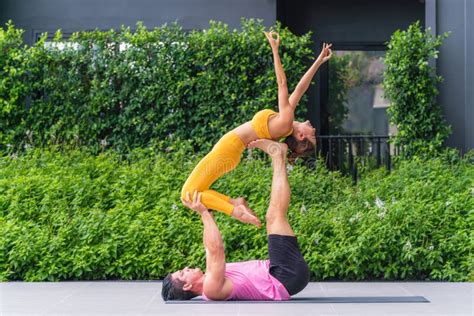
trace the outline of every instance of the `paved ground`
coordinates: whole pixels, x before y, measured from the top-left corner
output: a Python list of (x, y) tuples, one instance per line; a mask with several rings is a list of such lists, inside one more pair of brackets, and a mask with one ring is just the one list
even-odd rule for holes
[(317, 296), (322, 297), (345, 296), (423, 296), (432, 302), (428, 303), (315, 304), (276, 304), (272, 303), (258, 304), (177, 305), (165, 304), (160, 297), (161, 282), (135, 281), (100, 281), (98, 282), (16, 282), (0, 283), (0, 316), (15, 315), (167, 315), (171, 316), (186, 315), (296, 315), (300, 316), (309, 315), (464, 315), (473, 315), (473, 293), (474, 283), (388, 282), (363, 282), (359, 283), (331, 282), (312, 283), (297, 296)]

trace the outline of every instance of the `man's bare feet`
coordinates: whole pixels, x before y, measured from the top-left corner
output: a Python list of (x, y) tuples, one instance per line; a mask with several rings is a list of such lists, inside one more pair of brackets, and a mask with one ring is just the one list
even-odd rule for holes
[(267, 139), (259, 139), (249, 143), (247, 146), (249, 148), (258, 148), (262, 150), (270, 156), (270, 157), (275, 158), (279, 158), (279, 157), (283, 158), (285, 157), (287, 153), (288, 147), (285, 143), (282, 143)]
[(231, 216), (244, 223), (252, 224), (260, 228), (261, 227), (261, 223), (257, 216), (252, 212), (252, 213), (248, 211), (246, 206), (242, 205), (237, 205), (239, 206), (235, 206), (232, 212)]

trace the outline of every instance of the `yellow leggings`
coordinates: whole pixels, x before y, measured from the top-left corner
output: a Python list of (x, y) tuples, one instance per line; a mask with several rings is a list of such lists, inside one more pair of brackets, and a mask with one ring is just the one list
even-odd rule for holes
[(234, 207), (229, 201), (231, 198), (216, 191), (209, 189), (212, 184), (220, 177), (226, 173), (234, 169), (240, 162), (242, 153), (245, 149), (245, 145), (236, 133), (231, 131), (226, 134), (215, 144), (213, 148), (196, 166), (188, 178), (183, 187), (181, 193), (181, 197), (186, 199), (186, 192), (189, 192), (191, 198), (195, 190), (201, 193), (201, 202), (209, 209), (220, 211), (230, 216)]

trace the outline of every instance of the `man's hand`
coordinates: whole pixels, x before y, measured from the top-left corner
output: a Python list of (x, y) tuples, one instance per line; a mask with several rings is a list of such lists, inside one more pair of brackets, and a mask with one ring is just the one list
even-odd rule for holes
[[(280, 37), (278, 33), (274, 31), (270, 31), (272, 32), (264, 32), (264, 33), (272, 48), (273, 49), (278, 49), (278, 48), (280, 44)], [(275, 40), (274, 35), (276, 35), (276, 39)]]
[(182, 197), (181, 199), (182, 203), (187, 207), (195, 211), (201, 215), (206, 212), (208, 212), (208, 210), (205, 205), (204, 206), (201, 202), (201, 193), (194, 190), (193, 199), (191, 202), (189, 192), (186, 193), (186, 199), (185, 201)]
[(323, 48), (319, 56), (318, 57), (316, 62), (317, 62), (320, 64), (322, 64), (326, 62), (331, 58), (332, 54), (332, 50), (330, 49), (332, 45), (333, 44), (329, 44), (323, 43)]

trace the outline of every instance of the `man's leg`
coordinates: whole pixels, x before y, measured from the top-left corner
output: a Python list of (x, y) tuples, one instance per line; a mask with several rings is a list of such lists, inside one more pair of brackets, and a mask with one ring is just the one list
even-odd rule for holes
[(290, 236), (294, 236), (294, 233), (287, 219), (287, 212), (289, 205), (291, 192), (288, 181), (286, 165), (287, 146), (286, 144), (264, 139), (259, 139), (249, 144), (249, 147), (254, 148), (258, 148), (266, 152), (271, 157), (273, 172), (271, 198), (269, 207), (266, 214), (267, 228), (267, 235), (273, 234)]
[(308, 266), (300, 252), (297, 240), (287, 218), (287, 212), (290, 200), (290, 189), (287, 176), (286, 163), (287, 145), (269, 140), (258, 140), (249, 144), (249, 147), (259, 148), (263, 150), (271, 157), (273, 171), (272, 188), (270, 204), (266, 216), (267, 222), (268, 248), (270, 263), (269, 273), (282, 283), (291, 296), (301, 291), (308, 283), (310, 278), (310, 274)]

